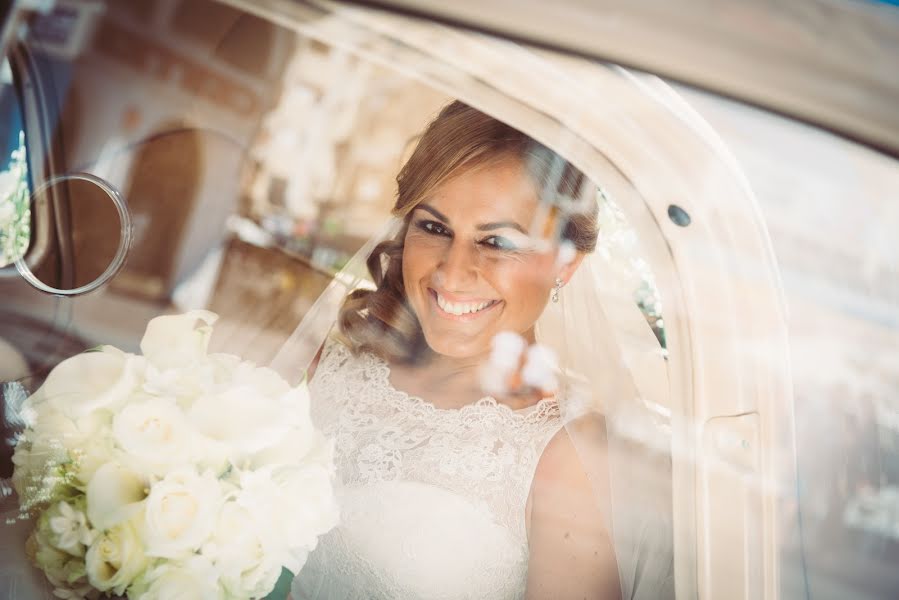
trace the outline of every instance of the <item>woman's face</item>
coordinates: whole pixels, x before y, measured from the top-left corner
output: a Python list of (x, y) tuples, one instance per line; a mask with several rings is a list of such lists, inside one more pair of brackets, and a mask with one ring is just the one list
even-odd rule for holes
[(518, 160), (509, 160), (465, 171), (446, 182), (414, 209), (406, 236), (403, 257), (403, 277), (406, 294), (418, 318), (428, 345), (436, 353), (457, 358), (472, 357), (489, 352), (493, 336), (502, 331), (514, 331), (533, 341), (534, 324), (545, 307), (557, 276), (566, 279), (573, 267), (560, 270), (555, 267), (556, 248), (539, 245), (528, 233), (538, 207), (536, 188)]

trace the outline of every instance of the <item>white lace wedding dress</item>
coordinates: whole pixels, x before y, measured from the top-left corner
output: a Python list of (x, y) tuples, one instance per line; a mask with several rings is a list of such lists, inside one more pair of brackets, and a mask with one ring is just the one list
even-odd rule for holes
[(294, 599), (511, 599), (524, 597), (528, 555), (525, 508), (535, 468), (545, 446), (562, 425), (558, 403), (551, 398), (517, 412), (488, 397), (458, 410), (445, 410), (391, 387), (388, 364), (369, 353), (354, 357), (344, 345), (329, 340), (310, 386), (313, 418), (322, 431), (335, 439), (342, 524), (322, 538), (292, 586)]

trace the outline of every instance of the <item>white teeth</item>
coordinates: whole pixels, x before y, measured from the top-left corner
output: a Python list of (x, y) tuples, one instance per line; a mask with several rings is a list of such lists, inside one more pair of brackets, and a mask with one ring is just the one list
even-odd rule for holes
[(465, 314), (477, 312), (491, 305), (490, 301), (479, 303), (455, 303), (447, 301), (437, 293), (437, 302), (441, 309), (448, 313), (460, 316)]

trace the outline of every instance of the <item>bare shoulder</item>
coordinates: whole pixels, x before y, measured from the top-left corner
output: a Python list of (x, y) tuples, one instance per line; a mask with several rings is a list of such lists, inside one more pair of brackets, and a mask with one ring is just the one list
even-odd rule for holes
[(617, 565), (609, 531), (607, 514), (609, 483), (605, 424), (601, 416), (589, 416), (570, 423), (556, 434), (546, 447), (537, 465), (531, 491), (531, 509), (528, 529), (530, 554), (528, 576), (528, 598), (617, 598), (619, 593)]
[(533, 478), (530, 501), (529, 527), (545, 527), (547, 523), (558, 525), (566, 521), (590, 522), (594, 535), (601, 535), (608, 517), (606, 509), (610, 504), (610, 491), (607, 436), (604, 418), (600, 415), (591, 414), (569, 423), (554, 435), (545, 448), (538, 462)]
[(566, 483), (571, 484), (584, 483), (588, 477), (600, 476), (607, 481), (607, 438), (605, 421), (601, 414), (589, 414), (572, 421), (555, 434), (545, 448), (537, 466), (534, 481), (535, 493), (542, 487)]

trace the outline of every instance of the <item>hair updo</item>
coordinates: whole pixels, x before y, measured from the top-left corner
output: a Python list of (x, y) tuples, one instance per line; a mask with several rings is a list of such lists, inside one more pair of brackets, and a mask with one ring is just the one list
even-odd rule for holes
[(437, 188), (466, 169), (488, 165), (510, 159), (519, 160), (531, 177), (541, 198), (551, 204), (558, 237), (571, 243), (579, 252), (592, 252), (595, 248), (598, 234), (596, 188), (583, 173), (553, 151), (519, 131), (459, 101), (454, 101), (442, 109), (422, 134), (414, 151), (397, 176), (397, 198), (392, 213), (403, 220), (403, 226), (396, 236), (377, 245), (367, 260), (367, 266), (376, 286), (376, 290), (357, 289), (348, 295), (340, 311), (338, 322), (340, 332), (353, 352), (369, 351), (389, 361), (414, 362), (426, 345), (420, 325), (406, 298), (402, 272), (404, 242), (413, 209)]

